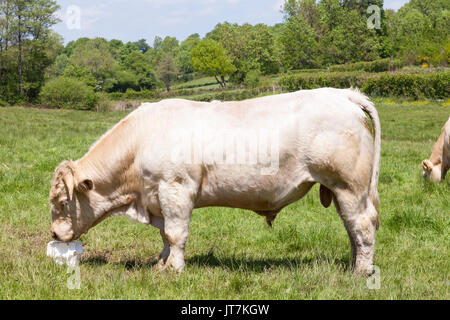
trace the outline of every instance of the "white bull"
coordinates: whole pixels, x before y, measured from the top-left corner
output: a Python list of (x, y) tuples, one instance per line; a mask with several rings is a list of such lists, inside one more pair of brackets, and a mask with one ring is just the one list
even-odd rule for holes
[[(237, 102), (224, 102), (204, 103), (177, 99), (145, 104), (127, 116), (96, 142), (85, 156), (76, 161), (64, 161), (55, 170), (50, 193), (50, 202), (52, 214), (52, 234), (55, 239), (67, 242), (75, 240), (105, 218), (118, 215), (127, 215), (135, 220), (159, 228), (164, 244), (157, 266), (161, 268), (172, 267), (178, 271), (182, 270), (191, 214), (194, 208), (217, 206), (247, 209), (265, 216), (269, 225), (284, 207), (302, 198), (316, 183), (320, 183), (320, 200), (327, 208), (333, 201), (349, 235), (354, 269), (357, 274), (370, 274), (373, 269), (375, 234), (378, 227), (378, 184), (381, 132), (378, 114), (371, 101), (355, 89), (342, 90), (326, 88), (285, 94)], [(369, 115), (373, 123), (374, 137), (365, 112)]]

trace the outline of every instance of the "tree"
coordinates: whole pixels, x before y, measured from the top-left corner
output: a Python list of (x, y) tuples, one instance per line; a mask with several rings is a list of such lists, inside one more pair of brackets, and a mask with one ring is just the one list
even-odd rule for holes
[(142, 39), (134, 43), (138, 48), (141, 53), (145, 53), (151, 48), (147, 43), (145, 39)]
[(161, 37), (157, 36), (155, 36), (153, 44), (153, 48), (156, 50), (157, 50), (161, 49), (163, 40)]
[(115, 60), (118, 60), (120, 57), (120, 50), (124, 45), (124, 43), (120, 40), (114, 39), (110, 41), (109, 42), (109, 50)]
[(223, 89), (226, 85), (225, 76), (229, 75), (236, 71), (236, 69), (231, 62), (231, 59), (227, 56), (226, 51), (221, 44), (214, 40), (204, 39), (191, 51), (192, 63), (194, 69), (206, 75), (214, 76)]
[[(8, 99), (18, 99), (16, 97), (32, 99), (36, 96), (38, 91), (44, 80), (44, 71), (56, 56), (53, 54), (57, 48), (60, 40), (51, 30), (51, 26), (55, 24), (58, 20), (54, 14), (59, 7), (54, 0), (36, 0), (32, 1), (20, 0), (2, 0), (0, 4), (0, 80), (2, 85), (0, 91), (4, 95), (8, 96)], [(15, 69), (16, 76), (11, 75), (13, 65)], [(15, 62), (11, 60), (14, 58)]]
[(169, 91), (171, 90), (170, 86), (171, 82), (178, 74), (178, 70), (175, 63), (174, 59), (170, 54), (166, 53), (164, 53), (161, 58), (157, 66), (157, 71), (159, 75), (159, 77), (164, 83), (168, 92)]
[(306, 22), (302, 16), (292, 16), (286, 23), (281, 33), (280, 38), (283, 48), (283, 56), (282, 60), (287, 69), (295, 69), (314, 68), (321, 65), (320, 57), (319, 40), (316, 31)]
[(18, 71), (19, 93), (21, 95), (23, 95), (23, 41), (28, 35), (27, 17), (30, 15), (30, 6), (27, 6), (27, 2), (24, 0), (12, 0), (12, 7), (13, 13), (16, 18), (13, 22), (12, 29), (13, 35), (16, 39), (18, 47)]
[(274, 35), (270, 27), (263, 24), (258, 24), (254, 26), (247, 24), (241, 25), (226, 23), (216, 25), (213, 31), (207, 34), (205, 38), (218, 41), (225, 49), (232, 62), (236, 69), (230, 77), (236, 82), (244, 82), (246, 75), (249, 71), (259, 71), (264, 74), (276, 73), (279, 69), (279, 51), (275, 47), (276, 43)]
[(161, 44), (161, 51), (170, 55), (173, 57), (175, 57), (177, 53), (179, 45), (179, 44), (178, 40), (174, 37), (168, 37), (170, 36), (166, 37), (165, 37)]
[(412, 0), (402, 7), (393, 17), (392, 38), (392, 46), (407, 63), (429, 63), (446, 65), (449, 61), (448, 50), (446, 50), (450, 45), (450, 38), (447, 33), (450, 27), (450, 3), (445, 0)]
[[(140, 89), (152, 89), (156, 84), (155, 75), (152, 67), (149, 63), (144, 54), (139, 51), (132, 51), (126, 58), (122, 65), (126, 71), (131, 72), (139, 85)], [(121, 79), (125, 77), (123, 71)]]
[(194, 72), (194, 69), (191, 63), (191, 52), (194, 47), (200, 42), (200, 38), (198, 34), (193, 34), (183, 41), (180, 46), (177, 54), (175, 59), (178, 67), (180, 71), (184, 74), (189, 74)]
[(109, 50), (108, 42), (105, 39), (97, 38), (83, 43), (75, 48), (69, 62), (75, 65), (87, 68), (97, 80), (96, 89), (100, 91), (108, 90), (112, 84), (110, 83), (115, 64), (116, 63)]

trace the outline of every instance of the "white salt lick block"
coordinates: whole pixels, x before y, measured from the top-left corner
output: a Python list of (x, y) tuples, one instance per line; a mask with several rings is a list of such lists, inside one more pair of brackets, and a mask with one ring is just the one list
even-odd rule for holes
[(74, 266), (79, 264), (81, 255), (82, 255), (83, 251), (81, 242), (73, 241), (75, 242), (66, 243), (58, 241), (53, 241), (48, 243), (47, 248), (47, 256), (53, 258), (57, 264), (62, 265), (66, 264), (70, 266)]

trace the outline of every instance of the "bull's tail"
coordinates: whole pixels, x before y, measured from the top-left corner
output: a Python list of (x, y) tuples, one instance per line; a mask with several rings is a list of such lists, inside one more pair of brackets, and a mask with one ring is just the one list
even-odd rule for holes
[(381, 141), (381, 126), (379, 116), (374, 104), (368, 97), (363, 94), (357, 89), (351, 89), (347, 90), (348, 94), (348, 99), (352, 102), (360, 106), (361, 109), (369, 115), (373, 124), (374, 132), (374, 145), (375, 149), (372, 170), (372, 174), (371, 181), (369, 189), (369, 195), (371, 200), (377, 211), (378, 211), (379, 207), (379, 200), (377, 186), (378, 188), (379, 173), (380, 163)]

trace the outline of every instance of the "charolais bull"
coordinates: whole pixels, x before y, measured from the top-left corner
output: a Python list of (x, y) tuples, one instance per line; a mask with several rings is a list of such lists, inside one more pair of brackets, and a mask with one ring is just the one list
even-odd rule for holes
[(450, 168), (450, 116), (443, 128), (440, 136), (434, 146), (430, 158), (422, 162), (423, 175), (425, 178), (435, 182), (440, 182), (445, 179), (446, 174)]
[(320, 201), (327, 208), (333, 203), (349, 235), (351, 247), (352, 265), (356, 274), (368, 275), (373, 272), (375, 237), (378, 226), (378, 185), (381, 133), (379, 117), (373, 103), (356, 89), (324, 89), (306, 90), (237, 102), (219, 102), (209, 103), (175, 99), (166, 100), (156, 103), (145, 103), (122, 120), (98, 140), (80, 160), (64, 161), (55, 169), (50, 192), (50, 204), (52, 215), (51, 233), (55, 239), (66, 242), (75, 240), (106, 218), (125, 214), (138, 222), (159, 227), (164, 246), (156, 266), (161, 269), (170, 268), (181, 271), (185, 264), (185, 246), (188, 236), (191, 213), (196, 208), (215, 206), (248, 209), (265, 216), (269, 226), (283, 208), (303, 197), (316, 183), (320, 183)]

